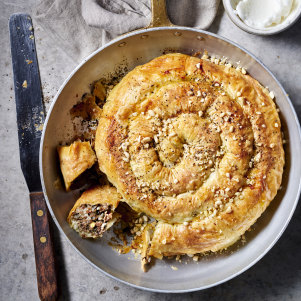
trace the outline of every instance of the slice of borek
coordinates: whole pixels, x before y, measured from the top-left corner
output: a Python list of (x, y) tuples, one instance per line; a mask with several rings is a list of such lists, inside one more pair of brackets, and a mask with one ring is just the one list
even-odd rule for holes
[(142, 233), (142, 239), (141, 258), (141, 267), (142, 271), (146, 272), (147, 268), (147, 266), (150, 262), (151, 258), (149, 255), (149, 251), (151, 246), (152, 235), (153, 237), (154, 224), (148, 224)]
[(114, 223), (120, 219), (120, 215), (115, 210), (121, 200), (121, 196), (117, 192), (116, 188), (107, 185), (105, 186), (95, 186), (85, 191), (76, 202), (69, 214), (67, 220), (71, 227), (84, 238), (94, 238), (94, 239), (102, 237), (103, 233), (109, 229)]

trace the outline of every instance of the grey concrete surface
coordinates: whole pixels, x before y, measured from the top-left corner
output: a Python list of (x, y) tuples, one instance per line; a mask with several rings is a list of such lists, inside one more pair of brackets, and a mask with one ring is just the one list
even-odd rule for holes
[[(146, 292), (132, 288), (106, 277), (93, 268), (80, 257), (58, 232), (54, 225), (55, 246), (59, 269), (60, 300), (205, 300), (282, 300), (301, 300), (301, 209), (299, 205), (290, 224), (282, 237), (274, 247), (260, 262), (238, 277), (219, 286), (203, 291), (188, 294), (170, 295)], [(30, 12), (32, 7), (39, 0), (20, 0), (8, 1), (0, 0), (0, 74), (1, 78), (0, 101), (0, 217), (0, 300), (38, 300), (32, 237), (28, 191), (20, 169), (10, 53), (8, 30), (8, 17), (15, 12)], [(254, 36), (244, 32), (233, 25), (225, 13), (221, 4), (218, 16), (209, 30), (235, 41), (249, 50), (263, 61), (277, 77), (290, 96), (299, 115), (301, 114), (301, 19), (290, 29), (280, 34), (269, 37)], [(36, 25), (35, 29), (43, 89), (45, 98), (49, 103), (64, 80), (76, 65), (71, 60), (58, 50), (42, 29)]]

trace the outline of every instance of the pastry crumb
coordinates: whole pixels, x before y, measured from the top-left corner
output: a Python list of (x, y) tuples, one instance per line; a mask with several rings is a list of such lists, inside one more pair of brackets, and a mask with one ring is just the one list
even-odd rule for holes
[(22, 87), (25, 88), (27, 88), (28, 87), (27, 80), (24, 80), (23, 84), (22, 82)]

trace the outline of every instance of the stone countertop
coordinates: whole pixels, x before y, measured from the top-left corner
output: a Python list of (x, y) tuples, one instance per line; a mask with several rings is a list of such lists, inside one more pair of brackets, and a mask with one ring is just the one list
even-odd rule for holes
[[(104, 276), (82, 259), (59, 233), (54, 225), (55, 246), (59, 269), (60, 300), (126, 300), (130, 299), (141, 300), (219, 300), (300, 300), (301, 292), (301, 209), (299, 204), (293, 218), (283, 236), (267, 255), (253, 267), (236, 278), (216, 287), (199, 292), (174, 295), (147, 292), (130, 287)], [(38, 300), (32, 237), (28, 191), (20, 168), (17, 133), (8, 29), (8, 19), (11, 14), (17, 12), (31, 12), (31, 7), (39, 0), (13, 0), (0, 3), (0, 62), (2, 87), (0, 91), (0, 136), (1, 146), (0, 181), (1, 185), (0, 196), (0, 270), (0, 300)], [(301, 116), (301, 19), (292, 27), (283, 33), (269, 37), (255, 36), (244, 32), (231, 23), (221, 4), (217, 18), (209, 30), (236, 42), (250, 51), (262, 61), (274, 74), (282, 84), (289, 95), (299, 116)], [(36, 25), (35, 32), (45, 102), (50, 103), (59, 87), (75, 66), (74, 62), (52, 44), (43, 30)]]

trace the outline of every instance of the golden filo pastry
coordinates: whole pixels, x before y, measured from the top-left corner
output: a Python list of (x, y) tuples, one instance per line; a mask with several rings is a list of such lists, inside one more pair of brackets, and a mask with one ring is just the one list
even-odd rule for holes
[(169, 54), (154, 59), (128, 73), (110, 93), (104, 106), (96, 134), (95, 148), (100, 168), (129, 205), (137, 211), (145, 213), (158, 221), (153, 233), (148, 255), (159, 258), (177, 254), (192, 254), (223, 249), (233, 244), (256, 221), (276, 195), (281, 183), (284, 163), (284, 156), (279, 117), (274, 103), (267, 89), (263, 88), (255, 79), (229, 66), (215, 64), (207, 60), (181, 54)]
[(70, 190), (70, 187), (73, 181), (86, 170), (92, 167), (97, 160), (94, 152), (89, 142), (85, 141), (86, 142), (78, 141), (73, 142), (70, 146), (61, 146), (57, 147), (60, 162), (60, 166), (61, 170), (64, 180), (66, 191)]
[(119, 219), (120, 215), (115, 210), (119, 203), (121, 196), (117, 192), (115, 188), (108, 185), (103, 186), (95, 186), (85, 191), (76, 202), (69, 214), (67, 220), (71, 227), (80, 234), (83, 238), (98, 238), (102, 237), (103, 233), (107, 230)]

